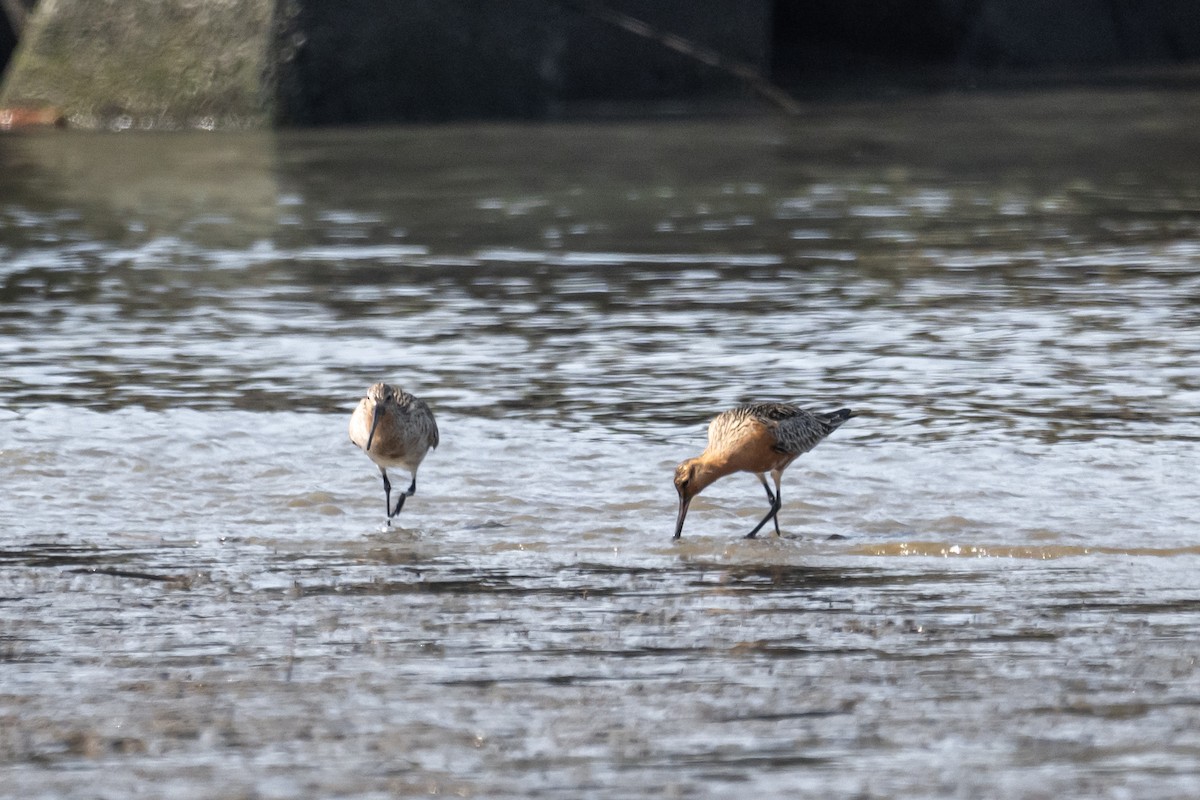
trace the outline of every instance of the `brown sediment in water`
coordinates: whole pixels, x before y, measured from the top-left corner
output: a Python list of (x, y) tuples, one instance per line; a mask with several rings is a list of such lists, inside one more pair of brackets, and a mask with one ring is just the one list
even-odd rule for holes
[(955, 557), (970, 558), (1000, 558), (1048, 560), (1095, 555), (1117, 555), (1147, 557), (1169, 557), (1189, 555), (1200, 555), (1200, 546), (1170, 547), (1163, 548), (1143, 547), (1126, 548), (1105, 546), (1063, 545), (1008, 545), (962, 544), (927, 541), (906, 541), (890, 543), (874, 543), (853, 548), (850, 552), (856, 555), (879, 556)]
[(17, 130), (28, 128), (66, 127), (67, 121), (65, 116), (60, 110), (50, 107), (34, 107), (30, 108), (14, 107), (1, 107), (0, 112), (0, 131)]

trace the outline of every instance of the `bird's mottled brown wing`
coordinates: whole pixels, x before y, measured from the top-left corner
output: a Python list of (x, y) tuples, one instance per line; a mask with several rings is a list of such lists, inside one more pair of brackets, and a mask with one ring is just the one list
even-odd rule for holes
[(404, 430), (404, 437), (410, 443), (410, 447), (420, 447), (424, 449), (437, 448), (439, 441), (439, 433), (435, 419), (431, 409), (427, 403), (411, 394), (400, 390), (397, 395), (398, 426)]
[(775, 449), (779, 452), (795, 456), (810, 451), (850, 416), (850, 412), (846, 410), (829, 414), (817, 414), (791, 404), (779, 403), (763, 403), (746, 407), (749, 414), (760, 420), (772, 433), (776, 439)]
[(420, 424), (422, 428), (429, 447), (432, 449), (436, 449), (440, 441), (439, 432), (434, 415), (428, 404), (421, 400), (415, 398), (415, 416), (421, 420)]

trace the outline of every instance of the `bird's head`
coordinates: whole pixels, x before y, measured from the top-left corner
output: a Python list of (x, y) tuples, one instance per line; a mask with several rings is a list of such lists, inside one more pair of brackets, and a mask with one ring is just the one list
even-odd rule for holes
[(379, 382), (374, 384), (368, 389), (367, 398), (372, 404), (377, 406), (382, 405), (390, 400), (394, 400), (397, 396), (397, 391), (395, 387), (383, 382)]
[(388, 405), (397, 401), (397, 390), (392, 385), (380, 382), (372, 385), (368, 390), (366, 398), (369, 404), (372, 417), (372, 421), (367, 440), (365, 450), (369, 451), (378, 425), (382, 417), (386, 414)]
[(675, 486), (680, 497), (689, 499), (699, 492), (692, 488), (696, 485), (699, 469), (698, 459), (687, 459), (676, 466), (674, 480)]
[(709, 473), (704, 462), (697, 458), (682, 461), (676, 468), (674, 482), (679, 498), (679, 508), (675, 532), (675, 539), (680, 537), (688, 508), (692, 499), (711, 483), (713, 478)]

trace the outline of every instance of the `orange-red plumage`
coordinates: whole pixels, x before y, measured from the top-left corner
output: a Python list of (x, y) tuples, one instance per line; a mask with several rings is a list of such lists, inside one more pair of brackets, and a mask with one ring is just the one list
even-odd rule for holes
[[(723, 412), (713, 419), (708, 428), (708, 444), (700, 456), (683, 461), (676, 467), (675, 483), (680, 501), (674, 538), (680, 538), (690, 501), (709, 485), (724, 476), (738, 472), (753, 472), (764, 486), (771, 507), (767, 514), (747, 536), (752, 539), (767, 521), (774, 520), (776, 535), (780, 533), (777, 516), (781, 504), (780, 485), (783, 472), (797, 456), (810, 450), (855, 413), (848, 409), (825, 413), (811, 412), (793, 405), (778, 403), (760, 403), (740, 407)], [(766, 481), (766, 473), (771, 473), (775, 486), (774, 493)]]
[[(438, 447), (439, 433), (432, 411), (425, 402), (403, 390), (385, 383), (377, 383), (371, 386), (351, 417), (349, 428), (349, 439), (364, 451), (378, 467), (383, 479), (388, 522), (401, 510), (407, 497), (415, 494), (417, 469), (429, 450)], [(391, 485), (387, 473), (388, 467), (402, 467), (412, 474), (411, 486), (402, 494), (393, 510), (390, 500)]]

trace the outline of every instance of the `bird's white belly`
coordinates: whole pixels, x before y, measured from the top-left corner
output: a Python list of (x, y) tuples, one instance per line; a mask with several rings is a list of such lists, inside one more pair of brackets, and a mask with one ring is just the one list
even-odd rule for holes
[(389, 457), (373, 451), (366, 452), (370, 459), (377, 465), (384, 468), (402, 468), (412, 472), (419, 463), (419, 459), (413, 464), (414, 460), (408, 457)]

